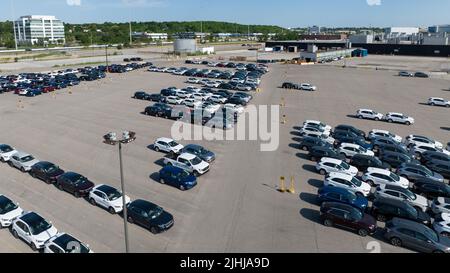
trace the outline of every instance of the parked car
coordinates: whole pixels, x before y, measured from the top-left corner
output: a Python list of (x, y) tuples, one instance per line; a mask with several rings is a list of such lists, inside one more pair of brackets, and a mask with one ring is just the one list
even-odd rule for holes
[(407, 116), (401, 113), (390, 112), (385, 115), (385, 120), (390, 123), (400, 123), (408, 125), (411, 125), (415, 123), (415, 122), (414, 118)]
[(372, 138), (371, 143), (375, 152), (381, 153), (386, 151), (401, 152), (407, 154), (409, 154), (409, 152), (406, 148), (406, 146), (400, 143), (399, 143), (391, 138), (385, 137), (380, 137), (376, 136), (378, 137)]
[(450, 187), (446, 184), (441, 182), (437, 182), (433, 180), (427, 179), (421, 179), (416, 181), (413, 185), (412, 190), (416, 193), (421, 195), (427, 198), (427, 199), (431, 199), (439, 197), (450, 197)]
[(320, 212), (320, 216), (325, 226), (329, 227), (333, 226), (342, 227), (347, 229), (354, 230), (362, 237), (375, 233), (377, 226), (376, 220), (371, 216), (350, 205), (340, 203), (332, 202), (326, 202), (321, 205)]
[(358, 172), (358, 170), (356, 167), (352, 166), (341, 160), (330, 158), (323, 157), (316, 165), (316, 169), (321, 175), (325, 175), (333, 172), (337, 172), (346, 174), (354, 176), (356, 176)]
[(145, 92), (141, 91), (137, 91), (139, 92), (136, 92), (133, 96), (134, 99), (145, 100), (150, 100), (150, 95)]
[(206, 173), (210, 170), (210, 165), (195, 155), (187, 153), (183, 153), (176, 157), (177, 158), (165, 157), (163, 160), (165, 165), (173, 166), (178, 167), (187, 171), (190, 173), (192, 173), (196, 176), (198, 176), (202, 175)]
[(94, 253), (90, 249), (89, 245), (86, 245), (79, 240), (72, 236), (66, 233), (59, 233), (48, 240), (45, 244), (44, 249), (44, 253), (84, 253), (82, 254), (89, 253)]
[(357, 154), (352, 157), (350, 161), (350, 165), (355, 166), (359, 171), (366, 172), (368, 168), (378, 168), (383, 169), (390, 170), (391, 166), (388, 164), (383, 162), (376, 157), (374, 156), (359, 154)]
[(411, 73), (406, 71), (400, 71), (398, 75), (402, 77), (414, 77), (414, 74)]
[(163, 96), (160, 95), (162, 94), (150, 94), (148, 100), (155, 102), (162, 102), (163, 100)]
[(411, 154), (415, 155), (415, 157), (419, 159), (421, 158), (423, 153), (428, 152), (436, 152), (445, 154), (448, 156), (450, 156), (450, 152), (446, 150), (440, 149), (435, 147), (435, 145), (431, 144), (427, 144), (423, 143), (425, 144), (420, 144), (414, 145), (410, 147)]
[[(100, 184), (102, 185), (95, 186), (89, 193), (88, 199), (91, 204), (95, 206), (99, 206), (107, 209), (109, 213), (114, 214), (119, 213), (123, 211), (123, 193), (114, 188), (108, 185)], [(130, 198), (127, 196), (125, 196), (125, 202), (126, 204), (130, 203)]]
[(435, 220), (433, 224), (433, 228), (436, 232), (438, 234), (444, 237), (450, 238), (450, 214), (446, 213), (443, 213), (437, 217), (435, 217)]
[(414, 75), (414, 77), (425, 78), (429, 78), (429, 75), (423, 72), (416, 72)]
[(11, 229), (13, 236), (17, 239), (21, 239), (31, 246), (34, 251), (44, 248), (46, 242), (58, 233), (57, 229), (38, 214), (34, 212), (28, 212), (23, 214), (14, 220)]
[(339, 153), (346, 156), (347, 158), (351, 158), (355, 155), (359, 154), (371, 156), (374, 156), (374, 152), (360, 146), (356, 144), (345, 143), (341, 143), (338, 149)]
[(11, 159), (7, 162), (11, 167), (15, 167), (23, 172), (27, 172), (31, 170), (31, 167), (35, 164), (39, 162), (39, 160), (35, 159), (32, 155), (19, 151), (18, 151), (9, 158)]
[(406, 202), (394, 199), (381, 198), (377, 198), (373, 203), (371, 213), (377, 220), (381, 222), (385, 222), (392, 219), (396, 217), (410, 220), (427, 225), (431, 225), (431, 217), (420, 209), (418, 210), (413, 207), (413, 206)]
[(179, 144), (172, 139), (168, 138), (158, 138), (155, 142), (153, 146), (154, 150), (157, 152), (161, 151), (163, 152), (175, 154), (179, 154), (184, 147), (183, 145)]
[(7, 162), (10, 160), (11, 156), (18, 152), (12, 146), (5, 144), (0, 144), (0, 161), (3, 162)]
[(375, 130), (370, 131), (367, 138), (370, 141), (376, 138), (380, 137), (389, 138), (395, 141), (396, 142), (401, 143), (402, 141), (402, 137), (385, 130), (373, 129)]
[(372, 186), (376, 186), (384, 184), (391, 185), (395, 185), (400, 186), (406, 189), (407, 188), (409, 187), (409, 181), (403, 177), (399, 177), (398, 175), (387, 170), (376, 168), (368, 168), (366, 173), (362, 176), (362, 181), (366, 182)]
[(88, 196), (90, 191), (94, 188), (95, 184), (85, 177), (77, 173), (71, 172), (67, 172), (60, 176), (59, 176), (56, 182), (56, 186), (62, 191), (66, 191), (74, 195), (76, 198)]
[(172, 215), (159, 206), (147, 201), (143, 200), (135, 200), (127, 205), (127, 218), (128, 222), (137, 224), (147, 229), (152, 233), (155, 234), (163, 232), (171, 228), (174, 224), (174, 219)]
[(52, 163), (46, 161), (42, 161), (37, 163), (32, 166), (30, 172), (29, 172), (32, 177), (40, 179), (44, 181), (49, 184), (55, 183), (57, 181), (58, 177), (64, 174), (64, 170), (63, 170), (58, 166)]
[(324, 186), (328, 186), (342, 188), (352, 192), (357, 195), (367, 197), (370, 193), (371, 187), (368, 183), (362, 182), (358, 179), (352, 175), (344, 173), (338, 172), (331, 172), (326, 175), (324, 182)]
[(425, 166), (419, 164), (409, 163), (403, 163), (397, 170), (397, 174), (409, 180), (409, 181), (414, 183), (416, 181), (422, 179), (428, 179), (433, 180), (439, 182), (444, 182), (444, 180), (443, 176), (429, 169)]
[(435, 147), (439, 149), (443, 149), (443, 144), (430, 138), (425, 136), (415, 135), (408, 135), (405, 139), (405, 145), (409, 146), (407, 147), (412, 147), (413, 145), (424, 144), (431, 144), (435, 146)]
[(411, 155), (401, 153), (393, 152), (389, 152), (387, 151), (382, 153), (380, 157), (379, 157), (381, 161), (388, 163), (391, 167), (396, 169), (400, 167), (403, 164), (408, 163), (419, 164), (420, 162), (415, 160)]
[(332, 128), (331, 126), (324, 123), (320, 121), (314, 120), (307, 120), (303, 123), (302, 127), (307, 126), (322, 128), (324, 131), (331, 132)]
[(450, 253), (450, 240), (447, 238), (437, 233), (425, 225), (410, 220), (395, 218), (388, 222), (387, 221), (384, 231), (384, 237), (393, 245), (397, 247), (404, 246), (420, 252), (431, 253)]
[(450, 107), (450, 101), (446, 100), (442, 98), (439, 98), (433, 97), (428, 99), (428, 105), (433, 106), (439, 106)]
[(427, 161), (426, 165), (429, 169), (442, 175), (444, 178), (449, 179), (450, 179), (450, 162), (446, 161), (431, 160), (433, 161)]
[(368, 200), (360, 195), (356, 195), (355, 193), (344, 188), (330, 186), (326, 186), (318, 189), (318, 200), (320, 204), (327, 202), (331, 202), (342, 203), (350, 205), (362, 211), (366, 210), (368, 206)]
[(450, 156), (446, 154), (441, 152), (427, 151), (425, 152), (423, 152), (420, 158), (420, 161), (427, 166), (428, 162), (440, 161), (445, 162), (450, 162)]
[(385, 185), (379, 185), (376, 190), (374, 194), (375, 198), (384, 198), (396, 200), (408, 203), (415, 208), (420, 210), (426, 212), (428, 208), (428, 201), (425, 197), (418, 195), (414, 194), (413, 192), (408, 189), (403, 188), (399, 186), (393, 185), (389, 185), (383, 184)]
[(304, 151), (310, 151), (311, 148), (315, 146), (318, 146), (331, 147), (333, 146), (321, 138), (313, 137), (303, 137), (303, 138), (299, 144), (299, 148)]
[(317, 89), (317, 87), (307, 83), (301, 83), (299, 87), (301, 90), (310, 91), (316, 91)]
[(324, 157), (337, 159), (341, 160), (345, 160), (345, 156), (341, 155), (337, 150), (332, 147), (326, 146), (314, 146), (310, 148), (309, 155), (309, 156), (312, 161), (318, 161), (322, 158)]
[(197, 185), (197, 181), (196, 177), (185, 170), (177, 167), (171, 166), (166, 166), (160, 170), (159, 175), (159, 180), (161, 184), (167, 184), (178, 188), (183, 191), (191, 189)]
[(356, 114), (356, 116), (360, 119), (369, 119), (373, 120), (378, 121), (383, 119), (383, 114), (379, 113), (376, 112), (370, 109), (359, 109)]
[(5, 228), (11, 226), (13, 220), (23, 214), (23, 210), (19, 206), (19, 205), (12, 201), (12, 200), (5, 196), (0, 194), (0, 228)]
[(450, 198), (442, 197), (437, 197), (439, 198), (435, 198), (431, 203), (431, 211), (436, 215), (444, 213), (449, 214), (450, 212)]
[(199, 145), (194, 144), (190, 144), (186, 146), (181, 150), (181, 153), (187, 153), (192, 154), (197, 156), (201, 159), (209, 163), (213, 162), (215, 159), (215, 154), (212, 152)]
[(354, 134), (363, 137), (364, 139), (366, 135), (365, 132), (354, 127), (349, 125), (339, 125), (334, 128), (335, 133), (336, 132), (339, 131), (350, 132)]

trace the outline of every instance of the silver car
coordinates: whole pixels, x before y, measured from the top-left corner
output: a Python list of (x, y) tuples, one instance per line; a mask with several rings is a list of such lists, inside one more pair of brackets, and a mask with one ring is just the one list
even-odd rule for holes
[(439, 234), (423, 224), (404, 219), (395, 218), (388, 222), (387, 221), (384, 231), (384, 237), (393, 245), (399, 247), (403, 246), (420, 252), (429, 253), (450, 253), (450, 239)]
[(9, 145), (5, 144), (0, 144), (0, 159), (2, 162), (6, 162), (10, 160), (11, 156), (17, 152), (14, 148)]
[(32, 155), (22, 152), (19, 151), (12, 155), (9, 162), (8, 162), (11, 167), (15, 167), (19, 169), (23, 172), (27, 172), (30, 171), (31, 167), (35, 164), (39, 162), (39, 160), (35, 159)]
[(428, 201), (425, 197), (415, 194), (408, 189), (405, 189), (399, 186), (391, 185), (381, 185), (377, 187), (377, 188), (374, 194), (375, 198), (384, 198), (393, 199), (409, 203), (410, 205), (423, 211), (426, 212), (428, 208)]
[(420, 179), (429, 179), (434, 180), (438, 182), (444, 182), (444, 179), (442, 175), (433, 171), (430, 170), (426, 167), (422, 165), (409, 163), (404, 163), (397, 169), (397, 173), (398, 175), (407, 179), (412, 182), (416, 181)]

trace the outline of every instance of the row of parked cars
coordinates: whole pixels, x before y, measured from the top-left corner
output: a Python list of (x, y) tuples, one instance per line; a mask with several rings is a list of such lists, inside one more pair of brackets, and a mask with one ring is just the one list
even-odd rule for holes
[(413, 77), (424, 78), (428, 78), (430, 77), (427, 73), (423, 72), (417, 72), (413, 73), (406, 71), (400, 71), (398, 75), (398, 76), (403, 77)]
[[(299, 148), (309, 152), (309, 157), (316, 162), (315, 170), (324, 176), (324, 187), (318, 190), (318, 200), (321, 205), (321, 219), (326, 226), (337, 226), (355, 230), (361, 237), (377, 232), (377, 221), (387, 222), (383, 232), (386, 239), (395, 246), (405, 246), (421, 252), (450, 252), (450, 187), (444, 179), (450, 179), (450, 142), (446, 147), (441, 143), (428, 137), (413, 135), (403, 138), (384, 130), (373, 130), (367, 134), (361, 130), (349, 125), (339, 125), (334, 128), (319, 121), (307, 120), (300, 129), (314, 126), (324, 131), (323, 135), (303, 133)], [(374, 200), (369, 207), (369, 198)]]
[(415, 123), (415, 119), (406, 115), (402, 113), (392, 112), (390, 112), (384, 115), (373, 110), (369, 109), (359, 109), (356, 113), (356, 117), (360, 119), (368, 119), (378, 121), (385, 121), (391, 123), (399, 123), (409, 125), (411, 125)]
[(268, 69), (268, 66), (260, 63), (257, 65), (250, 63), (245, 64), (245, 63), (224, 62), (220, 62), (203, 60), (186, 60), (185, 63), (188, 64), (192, 64), (205, 65), (211, 67), (231, 68), (239, 70), (243, 70), (252, 71), (260, 69), (265, 70), (267, 73)]
[(311, 84), (307, 83), (300, 83), (300, 84), (289, 82), (285, 82), (282, 84), (282, 88), (285, 89), (292, 89), (308, 91), (316, 91), (317, 89), (317, 87)]
[[(32, 155), (21, 151), (17, 151), (14, 147), (6, 144), (0, 144), (0, 160), (18, 169), (23, 172), (27, 172), (34, 178), (39, 179), (48, 184), (52, 184), (62, 191), (66, 191), (77, 198), (83, 197), (93, 205), (98, 206), (103, 208), (112, 214), (118, 214), (123, 212), (123, 198), (125, 198), (127, 213), (127, 220), (131, 223), (135, 223), (146, 228), (155, 234), (162, 232), (172, 227), (174, 223), (173, 216), (157, 205), (147, 201), (138, 199), (133, 201), (127, 196), (123, 197), (122, 193), (113, 187), (105, 184), (96, 185), (86, 177), (80, 174), (62, 169), (54, 163), (38, 160)], [(41, 249), (45, 248), (45, 251), (56, 252), (56, 248), (52, 251), (46, 246), (54, 243), (54, 236), (60, 236), (55, 228), (36, 213), (30, 212), (25, 213), (10, 202), (10, 205), (4, 204), (4, 206), (0, 211), (0, 216), (2, 227), (11, 227), (11, 231), (16, 238), (21, 238), (29, 244), (33, 250)], [(64, 251), (67, 249), (63, 248), (57, 251)], [(0, 208), (3, 204), (4, 203), (0, 203)]]

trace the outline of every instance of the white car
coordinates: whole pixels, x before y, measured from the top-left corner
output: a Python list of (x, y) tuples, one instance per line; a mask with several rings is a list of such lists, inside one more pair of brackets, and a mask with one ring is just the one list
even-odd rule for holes
[(433, 97), (428, 99), (428, 105), (435, 106), (441, 106), (450, 107), (450, 101), (446, 100), (442, 98), (439, 98)]
[(355, 177), (351, 175), (342, 173), (332, 172), (327, 175), (324, 181), (324, 186), (331, 186), (345, 189), (359, 195), (367, 197), (370, 193), (371, 189), (370, 185), (366, 183), (361, 181)]
[(186, 81), (189, 83), (194, 84), (198, 84), (200, 80), (196, 78), (190, 78)]
[[(102, 207), (108, 210), (112, 214), (119, 213), (123, 211), (123, 196), (121, 192), (116, 189), (112, 187), (107, 185), (102, 184), (94, 187), (89, 193), (89, 202), (93, 205)], [(130, 203), (130, 198), (127, 196), (125, 196), (125, 200), (126, 204)]]
[(18, 151), (10, 157), (10, 159), (7, 163), (12, 167), (19, 168), (22, 172), (26, 172), (30, 171), (31, 167), (35, 164), (39, 162), (39, 160), (35, 159), (32, 155), (19, 151)]
[(201, 89), (197, 87), (193, 86), (188, 86), (184, 89), (195, 93), (196, 92), (202, 91), (201, 90)]
[(368, 133), (368, 139), (371, 140), (377, 137), (384, 137), (389, 138), (399, 143), (401, 143), (403, 139), (402, 138), (401, 136), (394, 134), (386, 130), (384, 130), (374, 129)]
[(89, 249), (89, 245), (86, 245), (79, 240), (72, 236), (66, 233), (59, 233), (48, 240), (44, 247), (44, 253), (76, 253), (74, 254), (83, 253), (93, 253), (93, 251)]
[(13, 154), (17, 153), (17, 152), (14, 147), (9, 146), (11, 145), (4, 144), (0, 144), (0, 161), (4, 162), (8, 162)]
[(244, 79), (238, 78), (232, 78), (230, 81), (230, 82), (239, 84), (243, 84), (245, 81)]
[(237, 90), (241, 91), (245, 91), (247, 92), (252, 90), (253, 89), (249, 86), (242, 84), (237, 84), (235, 88)]
[(418, 208), (424, 212), (426, 212), (428, 208), (428, 201), (424, 196), (417, 195), (409, 190), (399, 186), (387, 185), (383, 184), (378, 186), (374, 194), (375, 198), (384, 198), (393, 199), (409, 203), (412, 206)]
[(184, 147), (183, 145), (179, 144), (172, 139), (168, 138), (158, 138), (155, 142), (153, 147), (156, 152), (162, 151), (164, 152), (178, 154)]
[(209, 81), (204, 84), (206, 87), (212, 88), (216, 88), (221, 84), (218, 82)]
[(311, 134), (322, 135), (326, 137), (327, 137), (330, 135), (330, 131), (326, 131), (322, 128), (310, 126), (307, 125), (303, 127), (299, 130), (299, 132), (302, 136), (303, 135), (307, 133)]
[(435, 220), (433, 224), (433, 229), (439, 234), (443, 236), (450, 237), (450, 214), (446, 213), (442, 213), (439, 218), (435, 218)]
[(435, 146), (435, 147), (439, 149), (443, 149), (443, 144), (430, 138), (424, 136), (414, 135), (410, 135), (405, 138), (405, 143), (407, 147), (412, 147), (413, 145), (426, 144), (431, 144)]
[(178, 97), (179, 98), (184, 99), (189, 98), (193, 95), (191, 93), (181, 90), (177, 91), (176, 90), (176, 94)]
[(219, 103), (223, 104), (224, 103), (228, 100), (227, 99), (219, 95), (214, 95), (209, 98), (212, 102)]
[(301, 90), (312, 91), (316, 91), (317, 89), (317, 87), (307, 83), (302, 83), (300, 84), (300, 88)]
[(360, 119), (369, 119), (373, 120), (378, 121), (383, 119), (383, 114), (379, 113), (376, 112), (370, 109), (359, 109), (356, 114), (356, 116)]
[(148, 68), (148, 71), (151, 72), (158, 72), (158, 68), (154, 66), (152, 66)]
[(188, 98), (190, 99), (185, 99), (183, 103), (186, 106), (194, 108), (199, 108), (197, 107), (201, 106), (202, 102), (193, 98)]
[(418, 144), (410, 146), (410, 150), (412, 154), (416, 156), (416, 158), (420, 158), (422, 154), (423, 153), (427, 151), (438, 152), (443, 153), (450, 156), (450, 152), (446, 150), (436, 148), (434, 144), (422, 143), (423, 144)]
[(203, 107), (203, 105), (198, 106), (200, 107), (195, 108), (195, 110), (199, 110), (201, 109), (205, 112), (211, 115), (215, 114), (220, 108), (220, 105), (216, 104), (209, 104), (205, 107)]
[(12, 201), (7, 197), (3, 195), (0, 195), (0, 228), (8, 227), (12, 224), (13, 220), (23, 214), (23, 210), (17, 204)]
[(27, 212), (22, 215), (14, 220), (12, 224), (11, 231), (16, 239), (22, 239), (31, 246), (34, 251), (44, 248), (46, 242), (58, 233), (57, 229), (50, 223), (43, 218), (35, 212)]
[(434, 214), (438, 214), (445, 213), (449, 214), (450, 212), (450, 198), (439, 197), (439, 198), (434, 199), (432, 203), (431, 204), (431, 209)]
[(183, 99), (180, 98), (176, 96), (170, 96), (166, 97), (166, 102), (169, 104), (177, 105), (181, 105), (183, 103)]
[(307, 126), (313, 126), (321, 128), (325, 130), (326, 131), (331, 132), (332, 128), (331, 126), (324, 123), (320, 121), (312, 120), (306, 120), (303, 124), (303, 126), (309, 125)]
[(238, 113), (239, 114), (245, 113), (244, 112), (245, 110), (243, 106), (229, 103), (230, 104), (225, 104), (223, 107), (226, 109), (231, 109), (229, 110), (234, 111)]
[(323, 157), (316, 165), (316, 169), (321, 175), (325, 175), (329, 173), (336, 172), (348, 174), (353, 176), (357, 176), (358, 170), (356, 167), (352, 166), (341, 160), (330, 158)]
[(414, 118), (407, 116), (401, 113), (389, 112), (391, 113), (387, 113), (384, 118), (387, 122), (392, 123), (400, 123), (408, 125), (411, 125), (415, 123), (415, 122)]
[(328, 136), (328, 137), (324, 135), (319, 135), (312, 133), (306, 133), (302, 136), (304, 137), (308, 137), (317, 138), (322, 140), (330, 144), (330, 145), (334, 145), (336, 141), (337, 140), (330, 136)]
[(348, 158), (352, 158), (354, 156), (358, 154), (369, 156), (373, 156), (375, 155), (374, 152), (367, 149), (356, 144), (345, 143), (341, 143), (338, 149), (338, 152), (343, 155), (344, 155)]
[(381, 185), (385, 184), (386, 185), (394, 185), (399, 186), (406, 189), (409, 187), (409, 182), (406, 178), (398, 176), (398, 175), (389, 171), (384, 169), (374, 168), (368, 168), (366, 173), (362, 176), (362, 180), (368, 183), (373, 186)]

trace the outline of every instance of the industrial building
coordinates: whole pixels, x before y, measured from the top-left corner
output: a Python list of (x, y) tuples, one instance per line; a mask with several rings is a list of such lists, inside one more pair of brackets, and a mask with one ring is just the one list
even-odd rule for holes
[(167, 40), (168, 38), (168, 34), (166, 33), (157, 33), (139, 32), (133, 32), (132, 34), (133, 38), (143, 38), (155, 40)]
[(435, 26), (431, 26), (428, 28), (428, 32), (431, 33), (450, 33), (450, 25), (437, 25)]
[(348, 48), (335, 49), (323, 50), (319, 50), (317, 46), (313, 44), (309, 44), (308, 47), (307, 51), (304, 51), (300, 52), (300, 59), (309, 62), (320, 62), (331, 59), (347, 57), (351, 57), (353, 52), (356, 49)]
[(53, 16), (31, 15), (21, 17), (14, 22), (14, 30), (16, 39), (19, 44), (36, 44), (40, 42), (44, 44), (48, 43), (53, 44), (61, 44), (65, 43), (65, 34), (64, 25), (62, 21)]
[(429, 33), (428, 35), (424, 35), (422, 38), (422, 40), (421, 44), (424, 45), (446, 45), (446, 46), (450, 45), (449, 42), (450, 33), (445, 32), (443, 33), (439, 33), (433, 34), (435, 33)]
[(347, 39), (347, 35), (345, 34), (306, 34), (308, 35), (303, 34), (301, 35), (299, 35), (299, 40), (342, 40)]
[(352, 43), (373, 43), (374, 41), (374, 35), (372, 34), (354, 34), (356, 35), (352, 35), (349, 37), (349, 41)]
[(385, 29), (385, 34), (387, 39), (395, 38), (399, 38), (406, 37), (419, 34), (420, 30), (418, 27), (390, 27)]
[(174, 41), (174, 52), (177, 54), (189, 54), (197, 52), (197, 43), (196, 39), (178, 39)]

